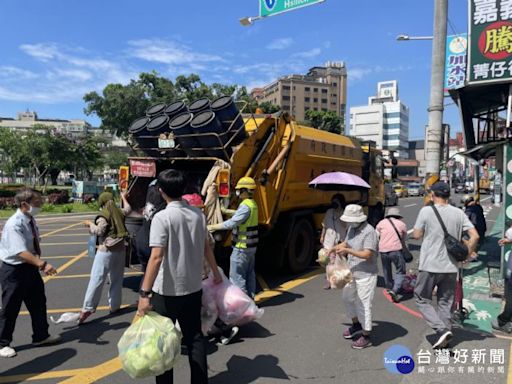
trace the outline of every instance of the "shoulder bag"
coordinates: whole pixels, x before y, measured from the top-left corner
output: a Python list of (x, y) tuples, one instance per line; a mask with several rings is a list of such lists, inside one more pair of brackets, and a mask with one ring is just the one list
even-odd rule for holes
[(443, 221), (437, 209), (433, 205), (431, 206), (434, 211), (439, 222), (440, 223), (444, 233), (444, 242), (447, 249), (448, 253), (454, 260), (458, 262), (462, 262), (466, 260), (468, 256), (468, 250), (467, 246), (453, 236), (449, 234)]
[(402, 255), (406, 263), (410, 263), (413, 259), (413, 255), (412, 254), (408, 248), (406, 243), (404, 239), (400, 236), (399, 232), (396, 227), (392, 220), (388, 218), (388, 220), (394, 229), (401, 243), (402, 247)]

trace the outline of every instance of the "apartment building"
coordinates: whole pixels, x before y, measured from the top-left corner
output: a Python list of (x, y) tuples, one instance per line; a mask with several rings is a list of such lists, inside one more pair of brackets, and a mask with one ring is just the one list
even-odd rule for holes
[(255, 89), (252, 93), (257, 96), (259, 102), (268, 102), (280, 106), (282, 110), (291, 113), (297, 121), (306, 121), (305, 115), (308, 110), (327, 111), (333, 111), (340, 116), (342, 123), (342, 132), (345, 131), (346, 100), (347, 98), (347, 70), (344, 62), (327, 62), (324, 66), (320, 66), (311, 68), (306, 75), (299, 75), (295, 74), (284, 76), (262, 88)]

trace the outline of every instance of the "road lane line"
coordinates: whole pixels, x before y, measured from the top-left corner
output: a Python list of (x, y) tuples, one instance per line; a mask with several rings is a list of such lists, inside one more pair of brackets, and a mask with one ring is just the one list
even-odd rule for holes
[(416, 206), (419, 204), (408, 204), (410, 205), (406, 205), (402, 208), (414, 207), (412, 206)]
[(79, 369), (75, 369), (55, 371), (51, 371), (40, 373), (35, 373), (21, 374), (8, 376), (4, 376), (0, 377), (0, 383), (6, 383), (21, 382), (37, 380), (47, 380), (57, 378), (61, 378), (70, 377), (81, 373), (88, 368), (81, 368)]
[[(77, 278), (81, 278), (90, 277), (90, 273), (89, 274), (85, 274), (65, 275), (60, 275), (52, 276), (52, 280), (65, 279)], [(125, 271), (124, 276), (138, 276), (143, 275), (143, 272), (126, 272)]]
[(51, 259), (60, 259), (73, 258), (78, 256), (76, 255), (66, 255), (64, 256), (45, 256), (42, 258), (46, 260)]
[(86, 242), (82, 241), (83, 242), (69, 242), (55, 243), (51, 243), (41, 242), (40, 246), (48, 246), (65, 245), (85, 245)]
[[(116, 357), (99, 365), (90, 368), (70, 378), (60, 382), (60, 384), (90, 384), (116, 373), (122, 369), (121, 363), (118, 357)], [(276, 288), (263, 291), (257, 294), (254, 301), (259, 304), (270, 299), (281, 295), (292, 289), (313, 279), (324, 272), (323, 268), (318, 268), (313, 271), (302, 276), (294, 280), (287, 282)], [(135, 315), (134, 321), (137, 317)]]
[(382, 291), (387, 300), (394, 304), (395, 306), (412, 315), (418, 318), (424, 319), (423, 318), (423, 316), (418, 312), (413, 310), (402, 304), (398, 303), (393, 303), (392, 299), (385, 289), (382, 290)]
[(52, 235), (63, 231), (67, 229), (75, 227), (83, 223), (81, 222), (77, 222), (79, 223), (72, 224), (67, 226), (60, 229), (59, 229), (52, 231), (40, 236), (42, 238), (44, 238)]
[[(63, 271), (79, 260), (84, 256), (88, 254), (88, 250), (86, 250), (81, 253), (65, 263), (61, 266), (57, 268), (57, 273), (59, 273)], [(43, 277), (44, 284), (45, 283), (46, 283), (50, 280), (51, 280), (56, 276), (47, 276)]]
[(69, 237), (76, 236), (74, 237), (85, 236), (90, 236), (89, 233), (85, 232), (81, 233), (76, 233), (54, 234), (50, 236), (53, 237)]
[[(47, 313), (50, 314), (57, 314), (69, 312), (79, 312), (83, 309), (81, 307), (79, 308), (67, 308), (51, 309), (47, 309)], [(109, 311), (111, 307), (107, 306), (99, 306), (96, 308), (96, 312), (101, 311)], [(119, 309), (123, 309), (131, 307), (135, 307), (135, 304), (123, 304)], [(27, 311), (20, 311), (19, 315), (27, 316), (30, 313)]]

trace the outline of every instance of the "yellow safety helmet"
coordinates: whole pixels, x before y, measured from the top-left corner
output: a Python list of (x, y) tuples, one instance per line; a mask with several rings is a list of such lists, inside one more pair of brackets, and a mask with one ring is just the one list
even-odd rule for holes
[(238, 182), (235, 188), (236, 189), (242, 189), (255, 190), (256, 188), (256, 184), (254, 179), (250, 177), (242, 177)]

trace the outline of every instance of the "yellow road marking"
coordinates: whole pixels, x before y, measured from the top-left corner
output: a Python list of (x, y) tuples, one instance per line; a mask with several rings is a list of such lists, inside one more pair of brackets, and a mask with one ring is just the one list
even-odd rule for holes
[[(83, 309), (81, 308), (63, 308), (59, 309), (47, 309), (47, 313), (50, 314), (58, 314), (68, 312), (79, 312)], [(97, 313), (99, 311), (106, 311), (110, 310), (110, 306), (98, 306), (96, 309)], [(122, 309), (134, 306), (134, 304), (125, 304), (120, 307)], [(23, 315), (24, 316), (29, 315), (29, 311), (20, 311), (19, 315)]]
[(23, 374), (8, 376), (4, 376), (0, 377), (0, 383), (4, 383), (21, 382), (37, 380), (46, 380), (50, 379), (59, 378), (70, 377), (81, 373), (88, 369), (84, 368), (76, 369), (54, 371), (50, 371), (41, 373)]
[[(65, 380), (60, 382), (62, 384), (90, 384), (115, 373), (122, 369), (121, 363), (118, 357), (116, 357), (97, 366), (91, 367), (87, 370)], [(272, 298), (280, 295), (294, 288), (311, 280), (320, 274), (324, 273), (323, 269), (319, 268), (297, 279), (296, 279), (283, 284), (275, 289), (266, 290), (256, 295), (255, 300), (256, 303), (261, 303)], [(134, 321), (137, 317), (135, 315)]]
[(48, 246), (65, 245), (83, 245), (87, 242), (83, 241), (81, 242), (71, 242), (53, 243), (49, 243), (43, 242), (39, 245), (44, 246)]
[[(76, 274), (74, 275), (57, 275), (52, 277), (52, 280), (63, 279), (82, 278), (86, 277), (90, 277), (90, 274)], [(123, 276), (134, 276), (143, 275), (143, 273), (141, 272), (127, 272), (123, 274), (125, 275)]]
[(85, 233), (74, 233), (58, 234), (54, 234), (50, 236), (52, 237), (68, 237), (75, 236), (73, 237), (85, 236), (89, 237), (89, 233), (83, 232)]
[[(77, 257), (77, 255), (66, 255), (62, 256), (44, 256), (43, 258), (44, 260), (51, 259), (63, 259)], [(84, 255), (83, 257), (85, 257)]]
[(82, 222), (78, 222), (67, 226), (60, 229), (55, 230), (47, 233), (43, 235), (41, 235), (41, 238), (47, 237), (52, 235), (63, 231), (67, 229), (75, 227), (81, 224), (82, 224)]
[[(61, 266), (57, 268), (57, 273), (59, 273), (65, 270), (84, 256), (87, 255), (88, 251), (86, 250), (81, 253), (65, 263)], [(43, 277), (44, 284), (45, 283), (54, 278), (56, 276), (47, 276)]]

